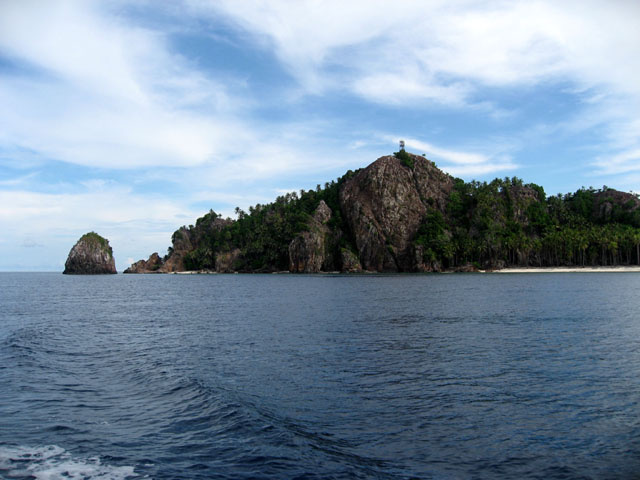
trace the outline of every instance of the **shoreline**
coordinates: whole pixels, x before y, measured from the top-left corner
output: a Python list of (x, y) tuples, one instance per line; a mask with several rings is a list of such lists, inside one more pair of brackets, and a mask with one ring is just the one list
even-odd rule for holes
[[(640, 265), (628, 266), (592, 266), (580, 267), (576, 266), (572, 267), (507, 267), (502, 269), (490, 270), (479, 270), (472, 272), (458, 272), (454, 271), (430, 272), (424, 272), (429, 274), (434, 273), (446, 274), (461, 273), (496, 274), (548, 273), (635, 273), (640, 272)], [(163, 274), (176, 275), (229, 275), (240, 274), (240, 272), (217, 272), (209, 270), (197, 271), (190, 271), (167, 272)], [(309, 273), (306, 275), (364, 275), (389, 274), (389, 272), (373, 272), (369, 271), (355, 272), (346, 272), (332, 271), (330, 272), (321, 272)], [(280, 275), (284, 274), (297, 275), (288, 271), (276, 271), (274, 272), (241, 272), (247, 274), (253, 274), (258, 273)], [(417, 272), (396, 272), (396, 274), (415, 274)]]
[(485, 273), (551, 273), (617, 273), (640, 272), (640, 266), (609, 266), (587, 267), (507, 267), (503, 269), (490, 271), (485, 271)]

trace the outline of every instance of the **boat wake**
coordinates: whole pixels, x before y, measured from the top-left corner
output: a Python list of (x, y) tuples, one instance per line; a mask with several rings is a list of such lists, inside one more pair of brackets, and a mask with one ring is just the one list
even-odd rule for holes
[(98, 458), (93, 457), (84, 459), (75, 457), (62, 448), (55, 445), (48, 445), (39, 447), (14, 446), (8, 447), (0, 445), (0, 477), (9, 479), (26, 480), (45, 480), (61, 478), (70, 479), (103, 480), (120, 480), (142, 478), (134, 473), (134, 466), (116, 466), (103, 464)]

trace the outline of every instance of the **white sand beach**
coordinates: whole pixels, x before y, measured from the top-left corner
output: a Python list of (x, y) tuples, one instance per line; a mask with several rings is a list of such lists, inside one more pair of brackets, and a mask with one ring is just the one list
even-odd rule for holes
[(600, 266), (598, 267), (515, 267), (511, 267), (493, 271), (487, 273), (593, 273), (614, 272), (618, 273), (635, 272), (640, 272), (640, 266)]

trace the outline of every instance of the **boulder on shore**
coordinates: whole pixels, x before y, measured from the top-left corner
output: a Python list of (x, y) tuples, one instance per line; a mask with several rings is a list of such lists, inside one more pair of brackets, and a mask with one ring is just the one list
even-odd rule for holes
[(113, 253), (108, 240), (93, 232), (89, 232), (81, 237), (73, 247), (70, 252), (66, 261), (65, 266), (64, 274), (117, 274)]

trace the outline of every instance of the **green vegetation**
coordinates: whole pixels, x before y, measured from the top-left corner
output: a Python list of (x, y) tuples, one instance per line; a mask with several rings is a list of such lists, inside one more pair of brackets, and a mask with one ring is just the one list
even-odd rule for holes
[(401, 150), (397, 152), (394, 152), (394, 156), (401, 161), (403, 165), (411, 169), (413, 169), (414, 165), (414, 160), (405, 150)]
[(429, 210), (418, 230), (414, 244), (423, 248), (423, 261), (427, 264), (439, 264), (447, 266), (451, 264), (455, 253), (455, 247), (450, 235), (447, 230), (447, 226), (444, 217), (440, 211), (436, 210)]
[[(332, 209), (332, 217), (328, 224), (332, 231), (348, 231), (342, 216), (339, 201), (339, 190), (341, 185), (355, 173), (349, 170), (343, 177), (312, 190), (288, 193), (278, 197), (272, 204), (251, 206), (248, 213), (236, 207), (237, 221), (223, 220), (213, 210), (196, 221), (196, 226), (184, 227), (174, 233), (173, 240), (174, 247), (185, 236), (189, 236), (192, 244), (196, 243), (197, 247), (184, 256), (185, 267), (189, 270), (214, 269), (217, 254), (239, 248), (241, 255), (234, 269), (241, 271), (264, 271), (285, 270), (289, 269), (289, 244), (299, 233), (307, 229), (310, 217), (317, 208), (322, 199)], [(337, 256), (339, 247), (354, 248), (350, 242), (349, 237), (345, 235), (335, 247)]]
[[(633, 195), (615, 191), (615, 196), (607, 196), (608, 190), (581, 189), (572, 194), (560, 195), (547, 198), (542, 187), (533, 184), (523, 185), (522, 180), (515, 178), (480, 183), (457, 180), (449, 198), (447, 214), (453, 252), (453, 257), (448, 242), (432, 240), (429, 246), (436, 255), (436, 259), (446, 266), (454, 266), (476, 261), (482, 265), (500, 267), (505, 265), (562, 266), (640, 264), (640, 201)], [(424, 244), (423, 237), (417, 237), (416, 244)], [(442, 232), (436, 232), (436, 238), (442, 238)], [(431, 245), (441, 245), (439, 250)]]
[(112, 257), (112, 249), (109, 245), (107, 240), (98, 234), (92, 231), (83, 235), (79, 240), (79, 242), (84, 242), (84, 243), (97, 245), (99, 249), (106, 250)]

